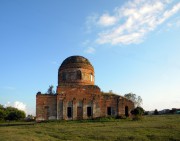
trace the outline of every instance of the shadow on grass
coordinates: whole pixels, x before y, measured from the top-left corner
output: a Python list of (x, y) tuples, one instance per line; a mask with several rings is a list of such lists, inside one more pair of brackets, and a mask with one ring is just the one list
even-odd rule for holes
[(0, 127), (13, 126), (17, 126), (30, 125), (35, 125), (37, 123), (35, 122), (28, 122), (26, 123), (22, 122), (24, 123), (18, 122), (17, 123), (15, 122), (11, 123), (2, 123), (1, 122)]
[(99, 118), (92, 119), (80, 120), (53, 120), (37, 121), (39, 122), (33, 121), (29, 122), (13, 121), (9, 121), (0, 123), (0, 127), (12, 126), (16, 126), (31, 125), (39, 124), (48, 123), (87, 123), (102, 122), (110, 122), (125, 121), (132, 121), (132, 119), (128, 118), (119, 119), (114, 117), (106, 117), (102, 118), (103, 117)]

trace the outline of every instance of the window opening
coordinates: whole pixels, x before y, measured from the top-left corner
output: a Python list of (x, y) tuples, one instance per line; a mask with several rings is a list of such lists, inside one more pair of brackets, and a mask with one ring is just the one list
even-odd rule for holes
[(94, 75), (90, 74), (90, 80), (93, 81), (93, 76)]
[(82, 74), (80, 70), (78, 70), (77, 73), (77, 79), (80, 80), (82, 79)]

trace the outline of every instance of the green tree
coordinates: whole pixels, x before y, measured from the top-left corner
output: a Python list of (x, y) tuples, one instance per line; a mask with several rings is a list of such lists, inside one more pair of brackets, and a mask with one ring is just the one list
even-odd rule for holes
[(155, 109), (154, 114), (154, 115), (158, 115), (159, 113), (157, 109)]
[(18, 120), (26, 118), (25, 117), (25, 112), (13, 107), (7, 107), (6, 110), (6, 115), (5, 119), (8, 120)]
[(4, 109), (4, 106), (0, 104), (0, 109)]
[(55, 91), (53, 90), (54, 86), (52, 85), (50, 85), (47, 91), (47, 94), (55, 94)]
[(4, 110), (2, 109), (0, 109), (0, 120), (4, 120), (6, 115)]
[(125, 94), (124, 97), (132, 101), (133, 102), (134, 102), (135, 107), (140, 107), (142, 103), (142, 99), (141, 96), (139, 96), (133, 93), (127, 93), (129, 94)]

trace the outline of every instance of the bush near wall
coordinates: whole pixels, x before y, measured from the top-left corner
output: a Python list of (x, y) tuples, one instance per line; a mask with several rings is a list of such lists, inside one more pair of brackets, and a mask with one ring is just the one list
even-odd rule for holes
[(144, 109), (141, 107), (136, 107), (135, 109), (131, 111), (131, 113), (133, 116), (133, 120), (141, 120), (142, 118), (143, 113), (144, 115)]

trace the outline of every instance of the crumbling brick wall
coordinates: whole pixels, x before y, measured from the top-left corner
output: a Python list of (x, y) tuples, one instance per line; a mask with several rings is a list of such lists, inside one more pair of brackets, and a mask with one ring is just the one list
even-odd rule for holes
[(38, 93), (36, 96), (36, 120), (47, 120), (56, 119), (57, 117), (57, 104), (56, 99), (57, 99), (56, 95), (48, 94), (42, 94)]

